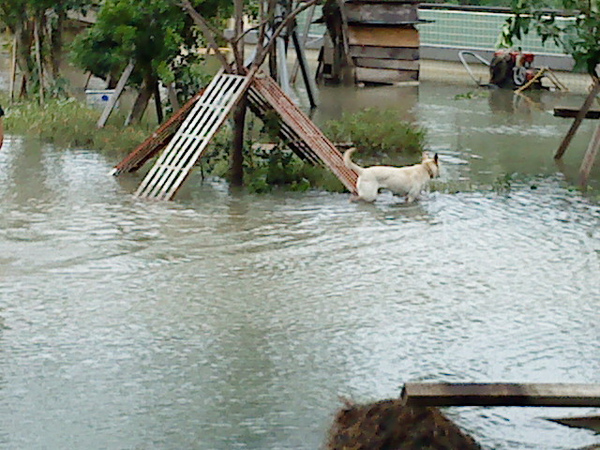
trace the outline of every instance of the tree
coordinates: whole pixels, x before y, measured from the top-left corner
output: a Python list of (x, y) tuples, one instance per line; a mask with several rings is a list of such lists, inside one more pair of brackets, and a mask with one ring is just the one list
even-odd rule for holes
[[(257, 13), (255, 3), (244, 4), (244, 0), (234, 0), (234, 32), (232, 37), (228, 39), (218, 30), (210, 26), (204, 15), (193, 6), (190, 0), (179, 0), (181, 7), (185, 9), (216, 53), (220, 54), (216, 41), (219, 40), (228, 42), (234, 54), (234, 63), (232, 67), (221, 54), (220, 58), (225, 71), (243, 74), (257, 70), (269, 55), (272, 62), (275, 57), (275, 42), (282, 32), (290, 27), (299, 13), (320, 2), (320, 0), (306, 0), (298, 1), (293, 8), (293, 1), (269, 0), (265, 1), (259, 0)], [(239, 186), (243, 184), (243, 151), (245, 120), (247, 107), (246, 100), (242, 99), (233, 112), (233, 139), (231, 155), (231, 184)], [(245, 67), (243, 48), (243, 38), (249, 30), (258, 30), (258, 37), (257, 48), (249, 69)], [(258, 25), (244, 32), (242, 22), (244, 14), (256, 17)]]
[[(512, 46), (514, 38), (519, 39), (533, 28), (541, 37), (543, 42), (551, 40), (564, 49), (566, 53), (571, 55), (575, 62), (574, 70), (584, 70), (594, 79), (599, 78), (598, 65), (600, 61), (600, 14), (597, 0), (560, 0), (565, 11), (552, 10), (548, 8), (556, 5), (556, 1), (549, 2), (545, 0), (512, 0), (512, 9), (515, 15), (508, 20), (502, 36), (506, 46)], [(557, 22), (557, 16), (566, 12), (573, 20)]]
[[(192, 25), (192, 21), (179, 7), (169, 0), (107, 0), (99, 11), (97, 21), (87, 32), (77, 38), (73, 46), (74, 61), (84, 69), (110, 82), (116, 80), (131, 60), (135, 64), (130, 83), (139, 89), (130, 118), (132, 123), (140, 120), (161, 78), (166, 83), (174, 79), (177, 66), (181, 66), (182, 60), (197, 57), (198, 37)], [(230, 6), (223, 0), (205, 0), (197, 3), (197, 7), (209, 18), (226, 17)]]
[(42, 96), (45, 88), (49, 87), (60, 78), (59, 65), (62, 56), (63, 42), (62, 34), (65, 20), (69, 11), (74, 10), (84, 10), (91, 5), (91, 0), (63, 0), (59, 1), (45, 0), (2, 0), (0, 4), (0, 22), (4, 23), (13, 35), (17, 46), (17, 63), (21, 74), (20, 89), (20, 96), (25, 96), (31, 91), (38, 91)]

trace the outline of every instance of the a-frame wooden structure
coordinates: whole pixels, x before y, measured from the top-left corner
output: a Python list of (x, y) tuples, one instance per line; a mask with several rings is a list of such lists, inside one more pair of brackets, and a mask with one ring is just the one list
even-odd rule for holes
[(238, 102), (245, 96), (252, 110), (260, 117), (271, 111), (276, 112), (281, 124), (280, 129), (280, 136), (298, 156), (315, 164), (322, 164), (334, 173), (350, 192), (355, 192), (357, 173), (345, 167), (342, 155), (313, 122), (304, 114), (271, 77), (263, 73), (250, 71), (246, 76), (218, 73), (206, 89), (191, 100), (168, 122), (116, 166), (112, 171), (115, 176), (127, 171), (135, 171), (164, 147), (164, 150), (141, 183), (135, 195), (139, 197), (166, 200), (172, 199), (193, 168), (208, 144)]

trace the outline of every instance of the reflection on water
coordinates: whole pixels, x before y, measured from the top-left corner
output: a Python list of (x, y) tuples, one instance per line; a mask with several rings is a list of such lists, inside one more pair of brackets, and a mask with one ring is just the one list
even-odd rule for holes
[[(594, 200), (570, 189), (570, 179), (575, 176), (589, 124), (570, 148), (563, 173), (551, 162), (554, 149), (569, 124), (537, 109), (510, 112), (490, 107), (492, 96), (454, 101), (459, 88), (424, 84), (405, 99), (397, 89), (395, 100), (429, 130), (429, 144), (442, 158), (445, 173), (438, 187), (417, 205), (406, 205), (385, 192), (374, 205), (350, 203), (346, 194), (277, 192), (261, 196), (230, 192), (222, 181), (202, 182), (193, 174), (174, 203), (141, 202), (131, 197), (141, 175), (115, 179), (106, 175), (114, 163), (92, 151), (55, 149), (8, 136), (0, 157), (0, 446), (8, 448), (301, 448), (320, 448), (341, 395), (362, 402), (396, 396), (405, 381), (599, 382), (600, 209)], [(587, 410), (470, 408), (448, 410), (448, 414), (489, 449), (572, 449), (598, 441), (590, 432), (562, 427), (541, 418), (584, 414)], [(460, 193), (446, 187), (461, 179), (471, 187)], [(592, 176), (596, 187), (600, 177), (596, 168)]]

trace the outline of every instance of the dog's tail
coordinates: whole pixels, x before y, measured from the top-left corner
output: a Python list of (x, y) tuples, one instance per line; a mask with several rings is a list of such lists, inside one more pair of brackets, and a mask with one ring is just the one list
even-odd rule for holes
[(344, 152), (343, 158), (345, 166), (350, 169), (356, 171), (360, 176), (361, 172), (362, 174), (363, 168), (354, 163), (351, 159), (351, 155), (356, 149), (357, 148), (353, 147)]

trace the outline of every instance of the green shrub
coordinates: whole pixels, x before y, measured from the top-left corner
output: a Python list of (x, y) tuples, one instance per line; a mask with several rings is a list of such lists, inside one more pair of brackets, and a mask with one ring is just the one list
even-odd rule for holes
[(116, 112), (104, 129), (99, 129), (95, 126), (102, 112), (72, 98), (66, 99), (55, 99), (47, 101), (43, 106), (34, 101), (28, 101), (14, 104), (6, 108), (5, 124), (7, 133), (37, 138), (45, 142), (53, 143), (58, 147), (74, 147), (99, 150), (106, 153), (125, 154), (131, 151), (148, 136), (155, 129), (157, 125), (145, 124), (123, 127), (124, 117)]
[(420, 154), (424, 149), (425, 145), (426, 133), (424, 129), (401, 119), (399, 111), (391, 110), (383, 110), (372, 108), (367, 108), (357, 113), (349, 114), (344, 114), (340, 120), (333, 120), (326, 122), (324, 129), (325, 134), (334, 142), (351, 142), (361, 153), (373, 156), (392, 156), (400, 153), (409, 155)]

